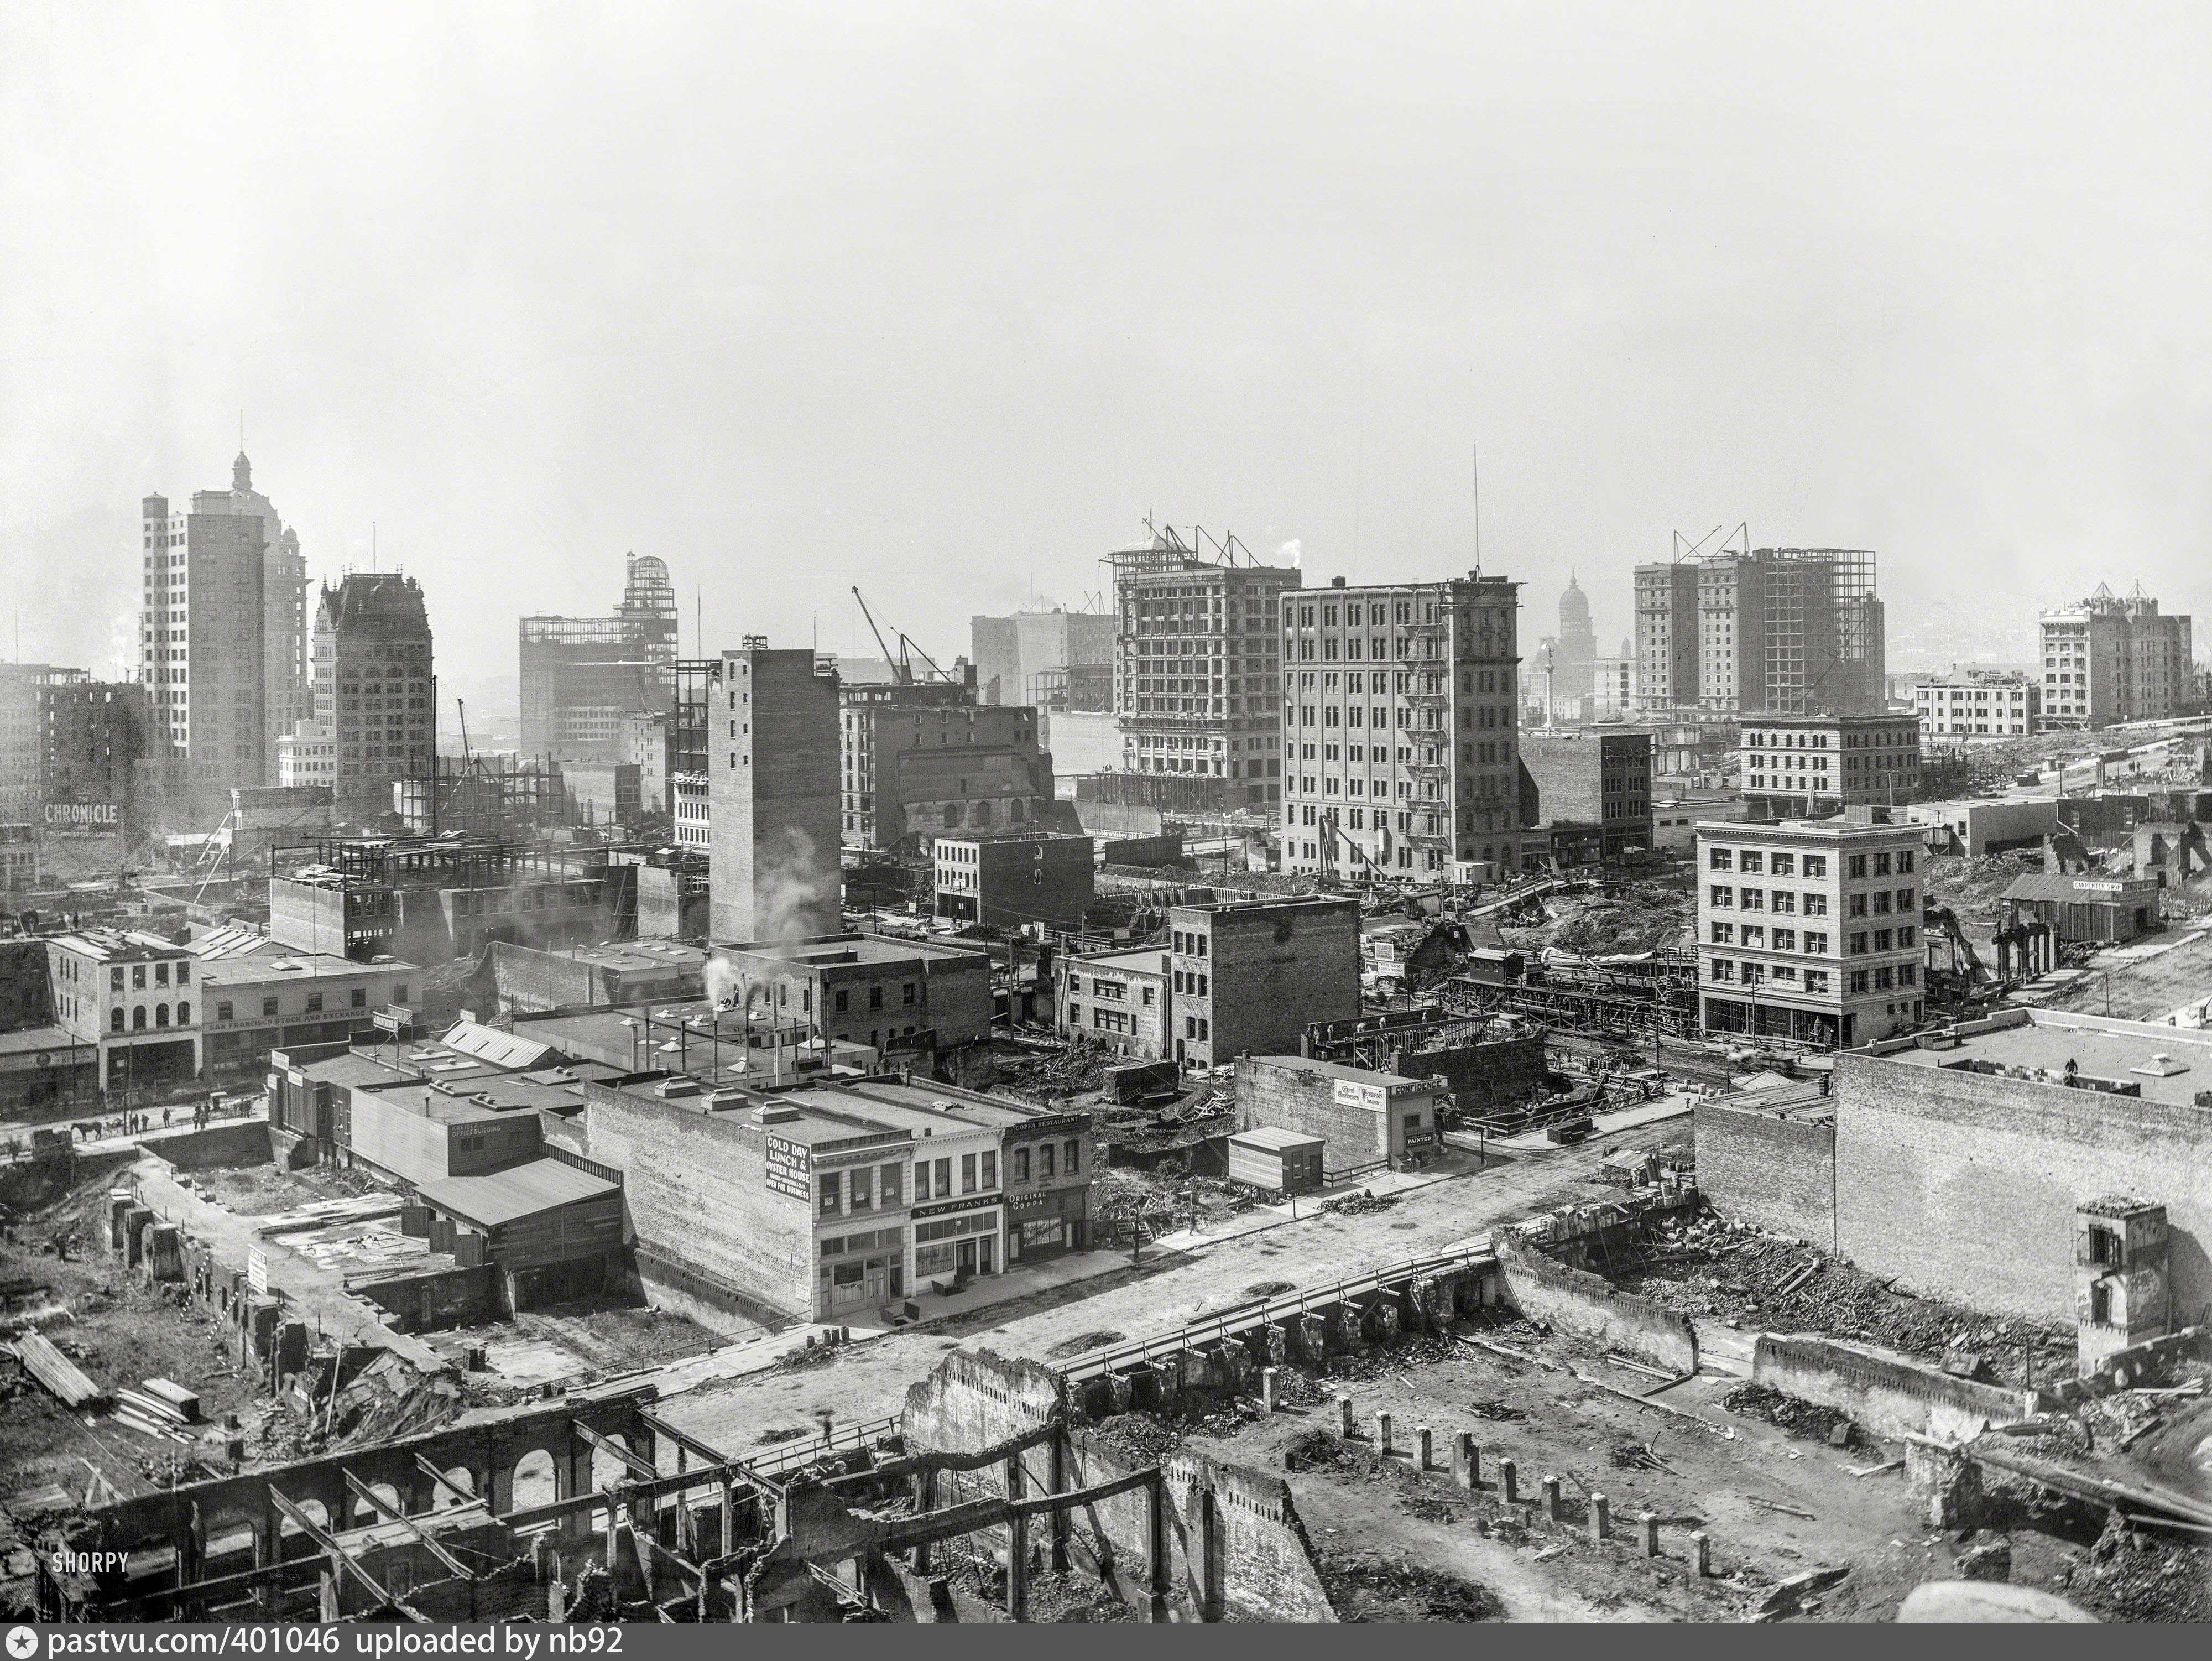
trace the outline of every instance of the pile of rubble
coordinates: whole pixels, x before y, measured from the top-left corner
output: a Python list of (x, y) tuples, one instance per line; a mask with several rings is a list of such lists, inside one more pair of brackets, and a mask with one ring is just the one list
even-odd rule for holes
[(1804, 1244), (1702, 1213), (1686, 1220), (1662, 1220), (1635, 1256), (1606, 1267), (1616, 1284), (1687, 1314), (1741, 1327), (1820, 1332), (1835, 1338), (1875, 1345), (1936, 1362), (1957, 1375), (2008, 1385), (2022, 1384), (2030, 1372), (2044, 1383), (2073, 1373), (2075, 1343), (2073, 1329), (2044, 1326), (2015, 1318), (2002, 1319), (1903, 1292)]

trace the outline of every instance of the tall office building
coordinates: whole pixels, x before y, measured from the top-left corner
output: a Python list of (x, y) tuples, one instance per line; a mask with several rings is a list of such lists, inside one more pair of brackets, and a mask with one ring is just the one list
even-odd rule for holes
[(757, 637), (723, 655), (710, 699), (707, 738), (710, 794), (710, 924), (713, 939), (728, 942), (781, 941), (836, 932), (841, 923), (840, 828), (840, 682), (836, 672), (807, 649), (770, 649)]
[(316, 613), (313, 644), (314, 719), (298, 736), (314, 739), (334, 751), (329, 775), (335, 815), (342, 820), (368, 824), (397, 810), (392, 786), (404, 782), (431, 780), (435, 751), (436, 689), (431, 633), (420, 583), (398, 573), (352, 573), (323, 589)]
[(655, 557), (629, 555), (626, 587), (613, 615), (596, 618), (524, 617), (520, 624), (520, 745), (523, 755), (591, 764), (617, 764), (625, 757), (624, 718), (636, 713), (668, 709), (673, 703), (679, 617), (665, 563)]
[(2101, 584), (2094, 593), (2075, 606), (2043, 612), (2040, 620), (2044, 663), (2041, 706), (2044, 725), (2057, 727), (2094, 727), (2121, 722), (2167, 718), (2194, 700), (2191, 619), (2186, 615), (2160, 614), (2157, 601), (2143, 594), (2140, 584), (2123, 600)]
[(1587, 703), (1592, 694), (1596, 642), (1588, 599), (1573, 574), (1561, 598), (1559, 609), (1559, 627), (1553, 671), (1553, 709), (1574, 709), (1581, 700), (1580, 713), (1586, 719), (1589, 713)]
[(1109, 709), (1117, 622), (1113, 614), (1056, 610), (998, 617), (975, 616), (971, 620), (972, 656), (976, 667), (979, 703), (1097, 710)]
[(1370, 873), (1444, 875), (1457, 865), (1462, 875), (1489, 882), (1520, 869), (1516, 636), (1519, 585), (1504, 577), (1474, 575), (1434, 583), (1302, 591), (1280, 596), (1284, 762), (1282, 843), (1285, 870), (1357, 878)]
[(161, 735), (177, 754), (191, 784), (204, 788), (251, 788), (274, 781), (277, 737), (310, 713), (307, 665), (306, 571), (296, 536), (284, 526), (268, 498), (252, 488), (249, 459), (242, 452), (235, 460), (230, 490), (195, 492), (187, 513), (173, 514), (165, 496), (145, 497), (142, 521), (141, 680), (149, 687)]
[(1298, 569), (1258, 565), (1231, 537), (1217, 558), (1203, 557), (1171, 528), (1158, 531), (1149, 545), (1112, 553), (1117, 625), (1113, 704), (1123, 739), (1123, 766), (1131, 772), (1218, 782), (1209, 794), (1223, 806), (1262, 810), (1281, 800), (1284, 768), (1278, 636), (1279, 595), (1303, 581)]
[(1638, 567), (1635, 576), (1638, 707), (1654, 712), (1693, 709), (1720, 714), (1767, 712), (1849, 714), (1879, 713), (1886, 705), (1884, 608), (1875, 594), (1875, 555), (1846, 550), (1763, 549)]

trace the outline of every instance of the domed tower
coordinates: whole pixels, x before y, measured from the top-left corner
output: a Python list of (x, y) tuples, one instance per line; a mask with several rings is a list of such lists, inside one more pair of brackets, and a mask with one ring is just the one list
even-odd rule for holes
[(1593, 691), (1593, 666), (1596, 654), (1596, 644), (1589, 603), (1573, 573), (1559, 603), (1559, 624), (1554, 678), (1554, 695), (1562, 704), (1577, 698), (1587, 699)]

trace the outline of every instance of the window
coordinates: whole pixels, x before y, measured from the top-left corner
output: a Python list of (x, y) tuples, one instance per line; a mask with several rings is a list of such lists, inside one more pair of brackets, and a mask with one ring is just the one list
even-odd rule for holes
[(1808, 916), (1824, 916), (1828, 915), (1829, 908), (1828, 897), (1824, 894), (1808, 892), (1802, 896), (1803, 914)]
[(1807, 879), (1825, 878), (1827, 873), (1827, 859), (1826, 855), (1806, 855), (1802, 861), (1802, 873)]
[(1762, 869), (1763, 855), (1758, 850), (1742, 850), (1739, 867), (1744, 873), (1759, 873)]
[(1790, 875), (1794, 873), (1795, 861), (1793, 855), (1784, 852), (1777, 852), (1772, 856), (1770, 866), (1771, 873), (1778, 876)]
[(306, 1013), (321, 1013), (324, 1007), (323, 995), (319, 992), (307, 994), (305, 1006)]
[(1725, 885), (1713, 885), (1710, 891), (1710, 904), (1716, 907), (1727, 907), (1733, 904), (1733, 888)]
[(849, 1172), (849, 1208), (855, 1213), (873, 1209), (872, 1169), (862, 1166)]
[(1065, 1171), (1071, 1176), (1079, 1173), (1080, 1167), (1080, 1140), (1070, 1139), (1065, 1145)]
[(180, 1025), (189, 1025), (191, 1019), (191, 1007), (189, 1001), (180, 1001), (177, 1007), (177, 1023)]
[(1830, 937), (1825, 931), (1808, 931), (1804, 936), (1804, 950), (1809, 954), (1825, 954), (1828, 952)]
[(1731, 849), (1717, 847), (1711, 849), (1710, 855), (1710, 868), (1716, 871), (1725, 871), (1733, 869), (1733, 853)]
[(279, 1011), (279, 1002), (276, 996), (271, 995), (264, 997), (262, 1003), (262, 1015), (264, 1019), (272, 1019), (277, 1017)]
[(965, 1194), (975, 1192), (977, 1189), (977, 1156), (971, 1153), (961, 1155), (961, 1193)]
[[(190, 983), (191, 977), (191, 966), (189, 962), (179, 961), (176, 965), (176, 983), (180, 986)], [(1910, 869), (1909, 866), (1902, 868)]]
[(1027, 1183), (1030, 1178), (1030, 1155), (1029, 1148), (1022, 1147), (1012, 1151), (1012, 1179), (1018, 1183)]
[(841, 1214), (842, 1209), (842, 1176), (838, 1173), (829, 1173), (819, 1177), (819, 1195), (818, 1214), (827, 1216)]
[(905, 983), (902, 987), (902, 1001), (905, 1005), (911, 1006), (916, 1002), (917, 988), (915, 983)]
[(871, 1010), (879, 1009), (884, 1007), (883, 989), (879, 984), (869, 988), (869, 1007)]
[(356, 987), (350, 990), (350, 1007), (362, 1008), (367, 1006), (368, 997), (367, 988)]
[(999, 1185), (998, 1157), (996, 1151), (984, 1151), (980, 1154), (981, 1170), (981, 1186), (984, 1190), (995, 1189)]
[(848, 1006), (848, 991), (842, 989), (836, 991), (833, 1007), (836, 1013), (846, 1013)]
[(111, 1009), (111, 1031), (119, 1032), (125, 1031), (125, 1010), (119, 1006)]
[(901, 1165), (895, 1163), (882, 1165), (879, 1169), (878, 1184), (882, 1204), (886, 1208), (896, 1207), (902, 1202), (902, 1173)]
[(234, 1019), (233, 1005), (227, 1001), (222, 1001), (216, 1006), (216, 1019), (218, 1022), (228, 1022)]

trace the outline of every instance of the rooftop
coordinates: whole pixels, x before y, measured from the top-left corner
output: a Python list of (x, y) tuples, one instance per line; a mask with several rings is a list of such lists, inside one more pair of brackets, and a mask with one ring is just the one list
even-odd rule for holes
[(1956, 1029), (1961, 1040), (1955, 1049), (1875, 1046), (1867, 1052), (1899, 1064), (1932, 1068), (1956, 1068), (1969, 1062), (1992, 1063), (2033, 1082), (2062, 1085), (2069, 1062), (2088, 1078), (2138, 1086), (2142, 1099), (2193, 1106), (2197, 1092), (2212, 1091), (2212, 1031), (2033, 1008), (2003, 1012), (1986, 1027), (1973, 1022)]
[(96, 960), (117, 962), (180, 958), (191, 954), (163, 936), (145, 932), (94, 928), (52, 936), (53, 944)]
[(364, 975), (412, 970), (414, 965), (395, 962), (371, 964), (334, 955), (299, 952), (277, 946), (273, 951), (246, 952), (204, 959), (201, 978), (206, 983), (258, 983), (285, 979), (306, 980), (356, 978)]
[(496, 1227), (564, 1206), (619, 1192), (619, 1185), (552, 1158), (544, 1158), (488, 1174), (443, 1177), (422, 1183), (418, 1190), (424, 1201), (483, 1228)]
[(1071, 965), (1079, 964), (1091, 969), (1161, 974), (1168, 973), (1165, 960), (1169, 953), (1164, 945), (1073, 957), (1065, 960)]
[(1731, 842), (1747, 839), (1783, 841), (1807, 840), (1840, 841), (1850, 838), (1912, 842), (1924, 835), (1925, 826), (1912, 823), (1867, 822), (1839, 816), (1829, 818), (1725, 821), (1699, 821), (1697, 828), (1701, 837), (1707, 831)]
[(1310, 1072), (1332, 1080), (1391, 1089), (1406, 1088), (1442, 1089), (1439, 1080), (1432, 1078), (1415, 1079), (1405, 1075), (1353, 1067), (1336, 1062), (1293, 1055), (1254, 1056), (1252, 1061), (1289, 1071)]
[(1324, 1145), (1324, 1138), (1269, 1128), (1256, 1128), (1233, 1134), (1229, 1140), (1278, 1152), (1321, 1147)]
[(810, 937), (790, 942), (725, 942), (717, 944), (721, 952), (775, 960), (799, 966), (828, 965), (854, 963), (891, 964), (919, 959), (988, 957), (988, 953), (969, 947), (852, 932)]

